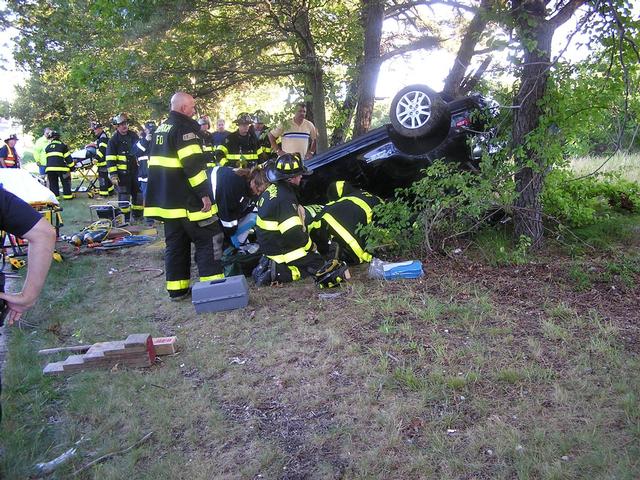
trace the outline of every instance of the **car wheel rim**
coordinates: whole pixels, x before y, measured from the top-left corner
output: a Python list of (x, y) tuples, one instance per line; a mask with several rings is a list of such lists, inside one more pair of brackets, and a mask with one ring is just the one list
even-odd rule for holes
[(404, 127), (410, 129), (416, 129), (425, 125), (428, 121), (431, 115), (431, 101), (430, 96), (420, 91), (410, 91), (403, 95), (398, 102), (396, 108), (396, 117), (399, 123)]

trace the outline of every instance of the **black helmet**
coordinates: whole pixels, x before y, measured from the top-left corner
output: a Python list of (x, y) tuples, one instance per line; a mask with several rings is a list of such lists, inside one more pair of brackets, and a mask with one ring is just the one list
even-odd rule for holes
[(335, 201), (356, 191), (357, 189), (348, 182), (343, 180), (337, 180), (339, 181), (332, 182), (327, 189), (327, 197), (328, 201)]
[(267, 167), (266, 173), (267, 179), (271, 182), (292, 178), (298, 175), (309, 175), (314, 172), (303, 165), (300, 155), (297, 153), (285, 153), (276, 159), (275, 163)]
[(254, 122), (257, 124), (263, 124), (267, 123), (268, 119), (268, 115), (262, 110), (256, 110), (253, 115)]
[(127, 123), (129, 122), (129, 118), (127, 114), (125, 113), (121, 113), (112, 118), (111, 123), (116, 126), (121, 124), (123, 123)]
[(11, 140), (18, 140), (17, 134), (13, 133), (14, 134), (10, 134), (6, 140), (5, 138), (5, 142), (7, 142)]
[(200, 126), (205, 125), (211, 126), (211, 122), (209, 116), (203, 115), (198, 119), (198, 123)]
[(147, 121), (144, 125), (144, 129), (147, 130), (149, 130), (150, 133), (153, 133), (157, 127), (156, 123), (153, 121)]
[(246, 112), (241, 112), (238, 116), (234, 122), (235, 124), (239, 125), (243, 124), (248, 125), (252, 124), (254, 120), (250, 114)]
[(90, 124), (90, 130), (95, 130), (99, 128), (103, 128), (103, 126), (101, 122), (97, 121), (91, 121)]
[(58, 139), (60, 138), (60, 134), (58, 131), (54, 130), (50, 130), (47, 136), (47, 138), (52, 139)]
[(344, 281), (350, 279), (350, 274), (346, 262), (333, 259), (324, 264), (315, 274), (314, 278), (316, 285), (322, 288), (330, 288), (335, 287)]

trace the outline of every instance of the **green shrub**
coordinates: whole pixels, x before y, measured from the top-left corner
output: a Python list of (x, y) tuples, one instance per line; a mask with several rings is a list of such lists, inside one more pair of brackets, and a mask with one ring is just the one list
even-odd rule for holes
[(374, 208), (375, 222), (361, 229), (367, 240), (368, 249), (384, 249), (387, 253), (400, 254), (423, 249), (430, 250), (443, 248), (447, 239), (465, 233), (475, 231), (497, 210), (506, 208), (511, 204), (513, 188), (510, 175), (505, 174), (503, 165), (484, 159), (478, 172), (464, 171), (457, 164), (438, 161), (424, 170), (424, 177), (408, 188), (397, 190), (393, 200)]
[(566, 169), (555, 169), (547, 176), (542, 198), (544, 213), (571, 227), (581, 227), (594, 224), (599, 218), (605, 217), (612, 212), (624, 210), (634, 212), (640, 211), (640, 188), (638, 184), (622, 178), (618, 173), (606, 173), (577, 178), (574, 173)]

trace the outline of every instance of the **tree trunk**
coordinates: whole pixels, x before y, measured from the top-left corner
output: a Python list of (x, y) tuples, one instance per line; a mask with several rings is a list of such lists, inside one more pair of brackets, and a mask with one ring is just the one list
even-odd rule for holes
[(524, 63), (520, 77), (520, 88), (516, 96), (516, 107), (513, 121), (512, 134), (513, 148), (516, 153), (515, 161), (519, 169), (515, 176), (517, 198), (514, 203), (515, 240), (519, 239), (521, 235), (530, 236), (532, 248), (536, 249), (541, 247), (543, 243), (542, 207), (540, 197), (544, 183), (545, 171), (547, 166), (543, 153), (544, 145), (533, 145), (527, 142), (530, 133), (537, 129), (542, 111), (540, 103), (545, 95), (548, 81), (551, 53), (551, 42), (554, 30), (550, 23), (545, 20), (545, 2), (541, 0), (519, 0), (513, 2), (515, 17), (524, 51)]
[(316, 51), (315, 44), (310, 27), (309, 13), (307, 7), (302, 7), (296, 13), (293, 24), (299, 36), (298, 42), (302, 59), (306, 66), (305, 81), (305, 88), (311, 95), (311, 118), (318, 132), (317, 145), (318, 153), (327, 149), (327, 139), (325, 105), (324, 76), (323, 69)]
[(445, 81), (443, 92), (445, 98), (449, 97), (454, 99), (462, 94), (461, 89), (465, 74), (468, 68), (480, 36), (483, 32), (487, 23), (487, 14), (493, 3), (493, 0), (482, 0), (478, 9), (465, 32), (458, 51), (453, 65)]
[(359, 82), (358, 97), (353, 137), (357, 137), (367, 132), (370, 128), (375, 99), (375, 91), (381, 63), (380, 46), (382, 35), (382, 28), (384, 17), (384, 0), (361, 0), (362, 15), (361, 20), (364, 32), (364, 58)]
[(354, 72), (355, 76), (349, 84), (345, 98), (338, 112), (338, 121), (332, 133), (330, 145), (332, 147), (342, 143), (345, 141), (346, 132), (352, 120), (357, 100), (358, 85), (359, 81), (358, 72)]

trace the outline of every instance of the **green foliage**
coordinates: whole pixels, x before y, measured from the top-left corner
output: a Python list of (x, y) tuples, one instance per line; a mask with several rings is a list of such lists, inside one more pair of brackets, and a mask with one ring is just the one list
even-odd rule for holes
[(482, 161), (478, 172), (461, 170), (459, 165), (442, 161), (436, 161), (424, 171), (424, 177), (406, 189), (399, 189), (392, 201), (377, 206), (374, 210), (375, 222), (361, 229), (367, 239), (368, 248), (383, 248), (390, 253), (397, 254), (425, 248), (429, 250), (442, 248), (448, 238), (475, 231), (499, 209), (506, 209), (511, 204), (513, 188), (508, 173), (509, 165), (496, 159), (491, 160), (486, 158)]
[(598, 219), (606, 216), (615, 211), (626, 211), (635, 212), (640, 211), (640, 185), (625, 179), (618, 173), (606, 173), (579, 178), (568, 169), (559, 168), (552, 171), (547, 177), (542, 198), (545, 213), (551, 216), (563, 224), (570, 227), (582, 227), (595, 223)]

